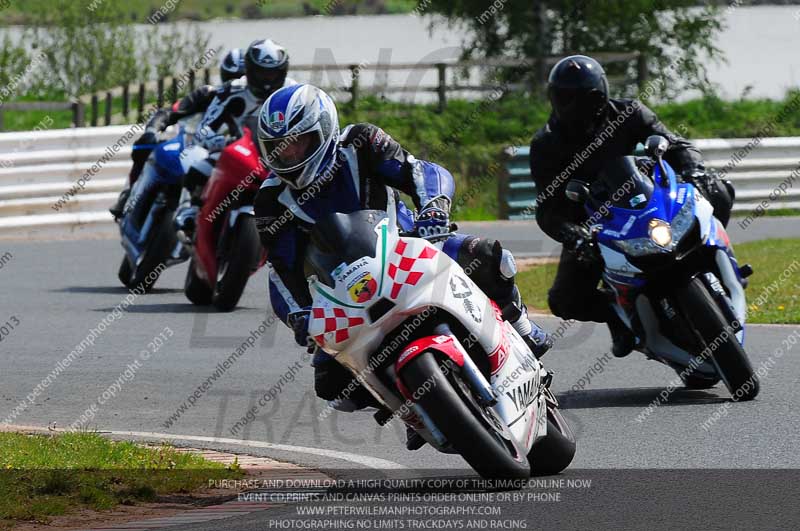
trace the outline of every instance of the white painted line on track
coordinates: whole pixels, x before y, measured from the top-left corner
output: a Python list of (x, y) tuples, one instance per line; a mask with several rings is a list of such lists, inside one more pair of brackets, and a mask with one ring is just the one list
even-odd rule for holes
[(124, 437), (133, 437), (174, 441), (182, 440), (220, 444), (227, 444), (280, 451), (306, 454), (342, 460), (365, 466), (374, 469), (407, 469), (407, 467), (395, 462), (378, 458), (333, 450), (272, 443), (261, 441), (190, 435), (178, 435), (162, 433), (127, 431), (111, 431), (101, 430), (101, 433)]

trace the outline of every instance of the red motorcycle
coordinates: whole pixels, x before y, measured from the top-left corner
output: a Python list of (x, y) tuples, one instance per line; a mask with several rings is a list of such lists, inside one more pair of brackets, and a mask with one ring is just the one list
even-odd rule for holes
[(220, 311), (231, 311), (236, 307), (250, 276), (266, 263), (266, 254), (261, 245), (254, 221), (254, 198), (261, 184), (268, 174), (259, 161), (258, 151), (253, 141), (251, 130), (245, 126), (239, 139), (229, 144), (223, 149), (212, 173), (202, 192), (203, 205), (197, 217), (195, 234), (192, 244), (192, 255), (184, 287), (185, 294), (192, 303), (199, 305), (213, 304)]

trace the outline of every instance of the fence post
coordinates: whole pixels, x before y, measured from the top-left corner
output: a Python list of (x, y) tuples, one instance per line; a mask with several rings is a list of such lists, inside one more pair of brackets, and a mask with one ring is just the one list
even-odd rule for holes
[(443, 63), (438, 63), (436, 67), (438, 71), (438, 86), (437, 90), (438, 94), (438, 112), (441, 113), (445, 110), (447, 102), (446, 85), (446, 73), (447, 65)]
[(107, 126), (111, 125), (112, 107), (113, 98), (111, 91), (107, 91), (105, 101), (105, 125)]
[(510, 182), (508, 167), (509, 162), (512, 156), (508, 149), (504, 149), (501, 155), (500, 159), (503, 165), (499, 173), (497, 181), (497, 192), (498, 214), (498, 220), (504, 220), (509, 219), (509, 210), (508, 205), (509, 193), (509, 180)]
[(157, 107), (159, 108), (163, 107), (164, 101), (164, 78), (159, 78), (157, 82)]
[(98, 123), (98, 97), (96, 93), (91, 95), (91, 126), (96, 127)]
[(0, 105), (0, 131), (3, 131), (4, 129), (4, 111), (2, 107)]
[(122, 103), (122, 113), (126, 122), (129, 115), (129, 100), (130, 96), (129, 91), (129, 84), (127, 83), (123, 86)]
[(204, 71), (204, 84), (206, 85), (210, 85), (210, 70), (209, 68), (205, 68)]
[(360, 93), (359, 78), (360, 74), (358, 65), (350, 65), (349, 67), (351, 74), (351, 85), (350, 89), (351, 97), (351, 105), (354, 110), (356, 108)]
[(194, 70), (189, 71), (189, 92), (194, 91), (195, 87), (195, 81), (196, 83), (195, 77), (196, 75)]
[(170, 106), (178, 97), (178, 93), (177, 78), (173, 75), (171, 84), (170, 95)]
[(79, 99), (72, 102), (73, 121), (74, 127), (84, 127), (85, 123), (84, 122), (85, 119), (84, 114), (84, 103)]
[(137, 122), (143, 122), (143, 117), (144, 103), (146, 94), (145, 83), (140, 83), (138, 89), (138, 105)]
[(637, 81), (638, 92), (642, 93), (644, 90), (649, 77), (649, 73), (648, 69), (647, 58), (644, 54), (640, 53), (639, 54), (636, 59)]

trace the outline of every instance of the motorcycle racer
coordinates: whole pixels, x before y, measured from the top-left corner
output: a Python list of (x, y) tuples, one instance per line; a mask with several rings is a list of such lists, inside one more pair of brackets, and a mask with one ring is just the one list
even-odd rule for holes
[[(208, 178), (218, 157), (219, 143), (224, 141), (224, 135), (218, 134), (223, 125), (239, 129), (249, 117), (253, 116), (267, 97), (280, 87), (295, 84), (294, 80), (287, 77), (289, 62), (288, 51), (270, 39), (253, 41), (244, 53), (237, 49), (231, 50), (223, 59), (219, 70), (224, 83), (218, 86), (206, 85), (199, 87), (174, 104), (171, 109), (159, 109), (148, 122), (141, 137), (134, 142), (132, 154), (133, 164), (128, 180), (117, 201), (110, 211), (115, 218), (121, 217), (132, 186), (137, 179), (152, 149), (158, 143), (157, 134), (189, 115), (204, 113), (194, 140), (210, 150), (211, 156), (202, 163), (190, 169), (183, 182), (193, 199), (184, 203), (178, 214), (181, 218), (181, 227), (188, 220), (192, 227), (199, 203), (199, 194)], [(244, 73), (236, 75), (236, 68), (244, 68)]]
[[(294, 331), (296, 343), (303, 347), (314, 345), (307, 334), (311, 299), (303, 269), (304, 250), (308, 242), (308, 232), (317, 219), (332, 212), (348, 213), (363, 209), (385, 210), (395, 203), (399, 225), (403, 231), (412, 231), (420, 237), (446, 238), (442, 250), (461, 265), (469, 275), (502, 310), (504, 318), (512, 324), (538, 357), (551, 347), (551, 340), (542, 329), (530, 320), (514, 281), (516, 268), (513, 256), (496, 241), (458, 233), (450, 235), (450, 205), (455, 192), (453, 176), (446, 169), (434, 163), (417, 159), (378, 126), (367, 123), (349, 125), (340, 132), (336, 106), (327, 93), (313, 86), (302, 84), (280, 89), (264, 103), (259, 116), (257, 137), (262, 162), (272, 173), (263, 183), (255, 199), (256, 226), (272, 267), (269, 277), (270, 300), (275, 313)], [(324, 400), (336, 400), (354, 377), (330, 356), (318, 351), (314, 358), (316, 394)], [(349, 394), (354, 408), (370, 406), (371, 394), (364, 392)], [(399, 197), (398, 191), (411, 197), (418, 212), (415, 218)]]
[(637, 142), (644, 142), (649, 135), (661, 135), (670, 142), (665, 157), (683, 181), (693, 183), (712, 203), (716, 217), (725, 225), (729, 219), (735, 193), (730, 182), (720, 180), (705, 170), (701, 154), (690, 142), (668, 130), (652, 111), (638, 100), (610, 99), (607, 79), (602, 65), (588, 56), (576, 55), (564, 58), (553, 67), (548, 80), (548, 91), (552, 112), (547, 124), (534, 135), (530, 149), (530, 170), (538, 191), (536, 216), (537, 222), (544, 232), (564, 245), (555, 279), (548, 295), (549, 306), (554, 314), (562, 318), (607, 323), (613, 339), (612, 353), (619, 358), (629, 354), (637, 341), (611, 309), (606, 296), (597, 289), (603, 268), (593, 258), (591, 239), (582, 207), (568, 200), (563, 191), (572, 177), (590, 183), (604, 163), (616, 157), (632, 154)]

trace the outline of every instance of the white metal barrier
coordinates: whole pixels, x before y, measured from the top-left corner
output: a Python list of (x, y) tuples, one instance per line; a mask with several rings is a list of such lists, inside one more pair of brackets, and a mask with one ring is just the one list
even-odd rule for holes
[[(0, 133), (0, 230), (8, 231), (16, 228), (55, 225), (71, 226), (90, 223), (111, 223), (112, 219), (106, 209), (112, 204), (123, 184), (130, 165), (130, 146), (141, 131), (133, 126), (111, 126), (107, 127)], [(695, 143), (703, 152), (710, 167), (721, 169), (731, 166), (728, 176), (734, 181), (737, 191), (736, 211), (752, 211), (765, 200), (771, 208), (800, 208), (800, 137), (765, 138), (750, 149), (752, 139), (713, 139), (699, 140)], [(750, 151), (737, 162), (734, 156), (743, 150)]]

